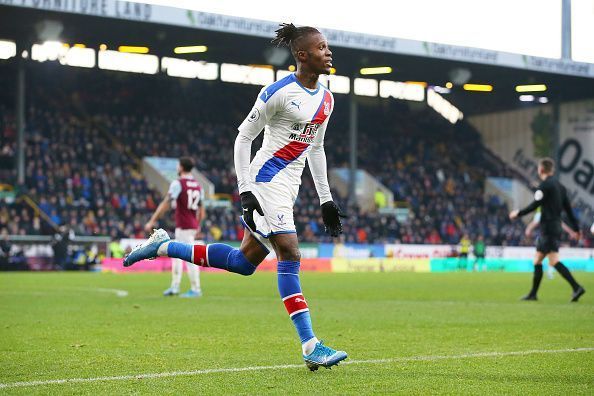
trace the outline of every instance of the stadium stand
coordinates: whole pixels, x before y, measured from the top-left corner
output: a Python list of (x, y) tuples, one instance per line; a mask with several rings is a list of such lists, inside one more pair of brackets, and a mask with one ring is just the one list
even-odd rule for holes
[[(236, 207), (238, 200), (232, 157), (236, 128), (251, 108), (260, 87), (211, 82), (178, 80), (162, 76), (147, 76), (89, 70), (67, 69), (44, 65), (33, 65), (28, 103), (26, 185), (22, 189), (56, 225), (68, 225), (78, 235), (108, 235), (115, 238), (144, 236), (142, 227), (161, 199), (139, 172), (139, 159), (145, 156), (177, 157), (188, 154), (196, 159), (198, 168), (214, 183), (216, 192), (230, 195)], [(405, 103), (391, 101), (380, 106), (360, 106), (360, 117), (366, 123), (359, 126), (359, 166), (375, 176), (394, 193), (395, 199), (408, 205), (412, 212), (410, 221), (404, 224), (375, 212), (363, 213), (357, 208), (349, 208), (351, 219), (345, 223), (344, 242), (457, 243), (463, 234), (480, 235), (491, 245), (514, 245), (531, 244), (523, 235), (523, 224), (508, 221), (509, 208), (495, 197), (484, 197), (484, 183), (487, 176), (506, 176), (509, 172), (505, 167), (485, 160), (485, 151), (477, 134), (465, 124), (453, 126), (429, 110), (411, 108)], [(295, 218), (301, 240), (307, 242), (329, 241), (321, 225), (318, 197), (307, 169), (295, 210)], [(346, 98), (336, 94), (336, 108), (326, 140), (328, 162), (331, 167), (348, 166), (347, 107)], [(52, 229), (27, 205), (2, 203), (0, 219), (13, 219), (0, 223), (12, 234), (50, 234)], [(244, 234), (235, 212), (219, 208), (208, 211), (201, 238), (209, 240), (240, 240)], [(9, 102), (0, 104), (2, 161), (8, 163), (14, 155), (14, 115)], [(16, 185), (14, 170), (0, 169), (2, 179)], [(160, 224), (173, 228), (166, 218)], [(342, 207), (347, 205), (334, 193)]]

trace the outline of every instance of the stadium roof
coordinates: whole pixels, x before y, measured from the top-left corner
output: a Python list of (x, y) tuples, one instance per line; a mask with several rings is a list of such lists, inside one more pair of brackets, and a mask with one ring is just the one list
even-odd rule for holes
[[(594, 77), (594, 65), (563, 61), (549, 64), (539, 63), (547, 71), (527, 69), (526, 64), (513, 67), (503, 65), (499, 62), (489, 63), (501, 55), (495, 51), (476, 50), (426, 43), (422, 46), (433, 48), (427, 51), (434, 54), (380, 50), (361, 39), (366, 35), (345, 36), (335, 32), (328, 35), (338, 74), (352, 77), (359, 76), (361, 67), (388, 66), (393, 68), (393, 73), (380, 77), (391, 80), (425, 82), (429, 85), (443, 86), (450, 81), (454, 81), (454, 86), (447, 98), (468, 115), (531, 105), (519, 101), (515, 86), (525, 84), (547, 84), (546, 98), (554, 102), (574, 100), (592, 97), (594, 93), (594, 78), (587, 77), (591, 70)], [(0, 39), (10, 39), (16, 41), (22, 50), (41, 41), (39, 37), (40, 22), (48, 20), (58, 21), (64, 26), (59, 35), (60, 41), (72, 44), (82, 43), (91, 48), (97, 48), (104, 43), (109, 48), (116, 48), (120, 45), (139, 45), (149, 47), (150, 53), (160, 56), (174, 56), (173, 48), (185, 45), (208, 45), (208, 52), (175, 56), (182, 58), (221, 63), (227, 62), (239, 64), (271, 64), (270, 29), (276, 28), (276, 24), (261, 21), (261, 25), (246, 25), (237, 19), (210, 21), (220, 25), (218, 30), (192, 27), (192, 18), (202, 18), (208, 20), (204, 13), (191, 12), (187, 13), (188, 26), (174, 26), (163, 23), (145, 23), (155, 20), (155, 6), (143, 5), (154, 8), (147, 12), (145, 8), (120, 9), (108, 18), (69, 12), (51, 12), (41, 9), (6, 6), (0, 6)], [(468, 92), (455, 82), (459, 77), (470, 82), (493, 85), (493, 92)], [(293, 61), (288, 57), (277, 67), (286, 69)], [(583, 76), (560, 74), (555, 72), (570, 70)], [(226, 23), (235, 20), (234, 28), (223, 29)], [(246, 34), (241, 29), (256, 30), (259, 34)], [(345, 40), (355, 40), (356, 45), (345, 46)], [(517, 56), (538, 61), (543, 58)], [(393, 39), (397, 44), (410, 41)], [(231, 30), (235, 33), (223, 32), (219, 30)], [(352, 48), (365, 47), (370, 49)]]

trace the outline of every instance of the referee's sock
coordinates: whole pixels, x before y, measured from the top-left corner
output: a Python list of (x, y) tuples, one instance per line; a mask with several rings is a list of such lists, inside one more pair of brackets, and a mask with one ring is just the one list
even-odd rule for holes
[(566, 266), (561, 262), (557, 262), (554, 266), (561, 276), (570, 283), (571, 287), (572, 287), (573, 291), (576, 291), (580, 286), (575, 280)]
[(533, 284), (532, 288), (529, 294), (531, 296), (536, 296), (543, 276), (543, 268), (542, 264), (536, 264), (535, 266), (534, 264)]

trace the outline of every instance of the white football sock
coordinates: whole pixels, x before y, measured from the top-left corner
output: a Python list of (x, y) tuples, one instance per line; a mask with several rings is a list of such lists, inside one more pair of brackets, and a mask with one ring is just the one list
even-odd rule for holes
[(182, 276), (183, 272), (183, 264), (182, 260), (178, 259), (172, 259), (172, 279), (171, 288), (177, 291), (179, 290)]
[(304, 355), (308, 355), (312, 353), (315, 348), (316, 344), (320, 341), (315, 337), (314, 337), (309, 340), (303, 343), (302, 346), (302, 350)]
[(158, 256), (167, 256), (167, 252), (168, 246), (171, 241), (166, 241), (168, 242), (165, 242), (159, 246), (157, 253)]
[(200, 280), (200, 267), (197, 265), (190, 263), (186, 263), (187, 270), (190, 281), (191, 286), (191, 290), (195, 292), (199, 292), (201, 291)]
[(547, 271), (547, 275), (549, 279), (554, 279), (554, 266), (548, 265)]

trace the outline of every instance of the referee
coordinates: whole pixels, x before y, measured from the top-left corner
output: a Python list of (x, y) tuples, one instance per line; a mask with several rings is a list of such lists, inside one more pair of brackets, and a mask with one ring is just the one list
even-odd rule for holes
[(541, 206), (541, 234), (536, 243), (536, 254), (534, 262), (534, 273), (532, 291), (521, 300), (536, 301), (538, 289), (543, 275), (542, 264), (544, 258), (548, 256), (549, 265), (553, 265), (562, 277), (568, 281), (573, 289), (571, 301), (576, 303), (586, 290), (577, 283), (565, 265), (559, 261), (559, 241), (562, 232), (561, 219), (562, 210), (566, 212), (571, 230), (570, 236), (574, 239), (579, 239), (579, 226), (571, 208), (565, 187), (553, 177), (555, 169), (555, 162), (549, 158), (539, 160), (538, 169), (538, 174), (542, 182), (535, 193), (533, 202), (524, 209), (512, 211), (509, 216), (512, 220), (530, 213)]

